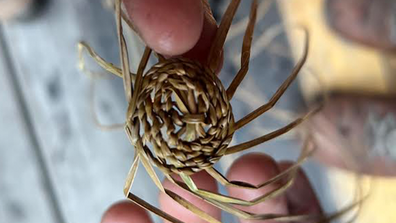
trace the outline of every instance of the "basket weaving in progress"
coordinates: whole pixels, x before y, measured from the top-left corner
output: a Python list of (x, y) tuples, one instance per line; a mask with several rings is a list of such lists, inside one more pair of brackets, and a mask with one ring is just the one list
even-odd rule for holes
[[(306, 61), (309, 49), (309, 33), (304, 27), (305, 43), (302, 56), (295, 66), (292, 72), (266, 104), (260, 106), (255, 110), (239, 120), (235, 120), (230, 103), (238, 87), (248, 72), (252, 39), (257, 15), (258, 1), (254, 0), (251, 6), (251, 11), (242, 46), (241, 67), (229, 87), (224, 87), (216, 74), (216, 69), (221, 65), (221, 54), (227, 35), (240, 0), (232, 0), (229, 5), (221, 22), (210, 50), (206, 66), (199, 62), (184, 58), (168, 58), (156, 53), (159, 62), (146, 71), (146, 66), (150, 57), (152, 50), (146, 46), (136, 74), (130, 71), (128, 54), (123, 33), (122, 21), (134, 28), (121, 7), (121, 1), (117, 0), (115, 5), (121, 62), (122, 66), (119, 68), (105, 61), (83, 42), (79, 44), (80, 57), (84, 49), (106, 70), (122, 78), (128, 105), (124, 127), (128, 137), (135, 150), (135, 157), (124, 187), (125, 196), (144, 208), (171, 222), (181, 222), (181, 221), (146, 202), (130, 192), (139, 164), (142, 164), (160, 191), (208, 222), (220, 222), (177, 194), (165, 188), (154, 170), (156, 166), (169, 181), (192, 194), (219, 208), (240, 218), (256, 220), (301, 221), (312, 220), (329, 221), (357, 206), (360, 202), (355, 203), (334, 214), (326, 216), (259, 214), (244, 211), (234, 205), (251, 206), (263, 202), (285, 192), (292, 184), (299, 167), (314, 150), (308, 138), (299, 157), (294, 165), (268, 181), (257, 185), (229, 180), (213, 167), (224, 156), (246, 150), (286, 133), (317, 112), (321, 106), (316, 107), (305, 115), (274, 131), (246, 142), (232, 146), (229, 145), (235, 132), (251, 122), (274, 106), (297, 76)], [(245, 200), (226, 195), (199, 189), (194, 182), (190, 175), (201, 171), (205, 171), (224, 186), (242, 188), (255, 190), (281, 181), (281, 186), (252, 200)], [(81, 69), (86, 70), (81, 59)], [(182, 181), (177, 180), (174, 175), (180, 176)], [(271, 1), (264, 1), (269, 5)]]

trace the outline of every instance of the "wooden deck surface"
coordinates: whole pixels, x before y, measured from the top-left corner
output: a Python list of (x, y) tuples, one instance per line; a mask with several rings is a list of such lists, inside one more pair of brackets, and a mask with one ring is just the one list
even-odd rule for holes
[[(36, 223), (90, 223), (99, 222), (102, 214), (110, 204), (123, 198), (122, 189), (125, 177), (133, 156), (133, 149), (122, 130), (103, 132), (97, 128), (91, 118), (89, 94), (89, 79), (77, 69), (77, 41), (84, 40), (90, 43), (104, 58), (117, 64), (118, 52), (113, 14), (95, 0), (81, 0), (77, 1), (57, 0), (48, 6), (42, 15), (30, 21), (0, 24), (0, 127), (0, 222)], [(260, 104), (265, 103), (291, 71), (293, 62), (290, 58), (265, 52), (258, 52), (252, 63), (249, 75), (236, 95), (233, 104), (236, 118), (241, 118)], [(233, 143), (242, 142), (284, 125), (293, 118), (297, 107), (301, 107), (302, 99), (295, 83), (277, 106), (277, 110), (261, 118), (254, 124), (235, 136)], [(121, 81), (110, 76), (100, 81), (95, 96), (95, 106), (98, 111), (100, 119), (105, 123), (119, 123), (123, 121), (126, 106), (123, 94)], [(264, 151), (279, 159), (289, 159), (297, 157), (299, 145), (286, 137), (255, 148), (255, 151)], [(305, 167), (323, 204), (331, 210), (332, 206), (331, 195), (325, 190), (327, 181), (326, 170), (318, 164), (310, 161)], [(233, 62), (240, 51), (242, 35), (240, 34), (226, 44), (226, 61), (221, 77), (227, 87), (239, 66)], [(141, 167), (133, 191), (153, 204), (157, 203), (157, 190)], [(257, 37), (272, 24), (280, 21), (275, 7), (268, 16), (259, 23), (256, 33)], [(248, 15), (249, 4), (244, 2), (236, 17), (238, 21)], [(225, 170), (237, 156), (223, 158), (219, 166)], [(287, 49), (284, 38), (277, 41)], [(219, 12), (224, 9), (225, 3), (220, 3)], [(135, 49), (135, 54), (139, 55), (139, 51)]]

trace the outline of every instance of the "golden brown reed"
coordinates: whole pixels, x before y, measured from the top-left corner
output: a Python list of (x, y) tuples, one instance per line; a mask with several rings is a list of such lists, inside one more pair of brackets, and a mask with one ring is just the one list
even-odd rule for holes
[[(85, 67), (82, 54), (85, 49), (99, 65), (109, 72), (123, 78), (124, 87), (128, 105), (126, 116), (125, 129), (128, 137), (135, 149), (135, 157), (127, 177), (124, 189), (125, 196), (142, 207), (171, 222), (181, 222), (181, 221), (144, 201), (130, 191), (134, 181), (138, 166), (142, 164), (160, 191), (166, 194), (181, 205), (208, 222), (220, 222), (201, 210), (193, 204), (163, 186), (154, 170), (154, 166), (160, 169), (168, 180), (184, 190), (229, 213), (241, 218), (256, 220), (298, 221), (314, 220), (320, 222), (327, 222), (357, 207), (361, 201), (351, 204), (338, 212), (327, 216), (259, 214), (244, 211), (234, 205), (250, 206), (263, 202), (285, 192), (292, 184), (296, 176), (298, 167), (313, 153), (313, 146), (310, 140), (306, 140), (300, 155), (295, 164), (275, 177), (258, 185), (253, 185), (246, 182), (230, 181), (212, 166), (223, 156), (243, 151), (286, 133), (317, 112), (320, 106), (285, 126), (255, 139), (229, 147), (233, 134), (238, 130), (272, 108), (297, 76), (307, 58), (309, 47), (309, 38), (307, 30), (303, 28), (306, 35), (303, 55), (294, 68), (291, 74), (278, 89), (269, 101), (238, 121), (234, 121), (230, 101), (248, 71), (253, 33), (257, 15), (258, 1), (253, 0), (251, 11), (242, 46), (241, 67), (229, 87), (225, 89), (215, 73), (220, 61), (220, 55), (229, 29), (241, 0), (232, 0), (229, 5), (221, 22), (212, 45), (208, 59), (208, 66), (203, 66), (198, 62), (183, 58), (166, 59), (158, 53), (159, 62), (145, 72), (146, 66), (152, 50), (146, 47), (136, 74), (130, 71), (128, 53), (123, 33), (122, 19), (131, 29), (135, 29), (121, 8), (121, 0), (115, 0), (115, 9), (121, 61), (121, 69), (107, 62), (98, 55), (84, 42), (79, 43), (80, 67), (83, 71), (90, 73)], [(204, 170), (223, 185), (248, 189), (258, 189), (274, 183), (282, 183), (279, 187), (252, 200), (245, 200), (199, 189), (189, 175)], [(183, 181), (176, 180), (171, 174), (178, 174)], [(269, 8), (271, 1), (264, 1), (264, 8)]]

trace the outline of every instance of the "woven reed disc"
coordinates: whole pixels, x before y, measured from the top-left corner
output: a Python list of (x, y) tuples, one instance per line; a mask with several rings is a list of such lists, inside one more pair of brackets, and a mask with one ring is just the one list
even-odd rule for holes
[(221, 158), (232, 138), (232, 132), (231, 128), (234, 123), (232, 111), (225, 89), (215, 74), (197, 62), (185, 59), (169, 59), (153, 66), (143, 77), (142, 86), (139, 93), (135, 111), (128, 123), (136, 132), (133, 137), (135, 142), (135, 146), (140, 146), (156, 166), (165, 173), (179, 173), (192, 174), (206, 168), (210, 167)]

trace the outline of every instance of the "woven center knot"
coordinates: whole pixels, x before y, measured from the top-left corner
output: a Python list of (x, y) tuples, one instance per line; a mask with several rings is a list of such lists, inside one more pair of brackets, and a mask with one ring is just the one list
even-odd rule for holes
[(136, 131), (134, 135), (135, 146), (140, 146), (151, 159), (157, 167), (166, 173), (180, 173), (191, 174), (212, 166), (221, 158), (232, 138), (232, 133), (230, 127), (234, 121), (231, 107), (225, 90), (219, 79), (208, 68), (204, 67), (197, 62), (185, 59), (169, 59), (153, 66), (143, 77), (142, 86), (139, 93), (135, 112), (129, 122)]

